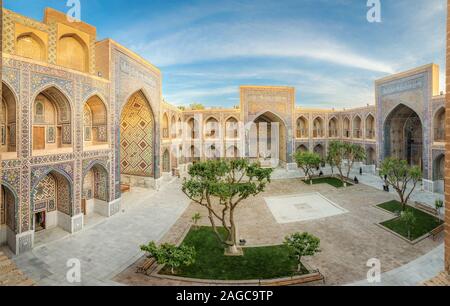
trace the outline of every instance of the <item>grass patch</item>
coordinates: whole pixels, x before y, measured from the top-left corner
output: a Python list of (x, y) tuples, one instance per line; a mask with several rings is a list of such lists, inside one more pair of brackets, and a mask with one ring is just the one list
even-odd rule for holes
[[(201, 227), (197, 229), (192, 228), (185, 238), (183, 243), (190, 246), (194, 246), (196, 250), (196, 262), (192, 265), (188, 267), (181, 267), (175, 272), (177, 276), (202, 279), (233, 280), (270, 279), (298, 275), (297, 270), (297, 260), (289, 256), (288, 250), (284, 245), (263, 247), (244, 248), (244, 256), (232, 257), (224, 255), (224, 247), (217, 239), (211, 227)], [(161, 274), (170, 275), (170, 268), (164, 267), (160, 272)], [(301, 274), (308, 274), (309, 272), (304, 266)], [(221, 234), (225, 235), (225, 229), (219, 229)]]
[[(410, 206), (407, 206), (406, 210), (413, 212), (416, 219), (416, 224), (411, 230), (411, 241), (415, 240), (430, 232), (442, 224), (443, 224), (443, 221), (429, 214)], [(408, 228), (398, 217), (380, 224), (408, 239)], [(402, 204), (396, 200), (388, 202), (379, 205), (377, 206), (393, 213), (399, 213), (402, 209)]]
[[(314, 185), (319, 184), (328, 184), (332, 186), (337, 188), (341, 188), (344, 187), (342, 182), (340, 179), (333, 177), (323, 177), (319, 178), (316, 178), (312, 179), (312, 181)], [(308, 180), (304, 180), (305, 185), (306, 184), (308, 184), (311, 182)], [(352, 186), (354, 185), (348, 182), (347, 183), (347, 187)]]

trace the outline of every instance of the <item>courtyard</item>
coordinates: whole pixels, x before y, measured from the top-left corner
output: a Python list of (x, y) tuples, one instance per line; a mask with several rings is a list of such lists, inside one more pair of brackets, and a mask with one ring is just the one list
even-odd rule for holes
[[(377, 205), (395, 199), (394, 195), (363, 184), (354, 185), (345, 189), (337, 188), (327, 184), (318, 184), (310, 185), (303, 183), (301, 178), (275, 179), (268, 187), (266, 191), (253, 199), (246, 200), (236, 213), (239, 237), (245, 240), (248, 247), (281, 245), (286, 236), (295, 232), (308, 232), (321, 239), (321, 253), (303, 260), (309, 266), (320, 271), (325, 277), (327, 285), (342, 285), (357, 282), (366, 278), (368, 269), (366, 265), (369, 259), (376, 258), (380, 260), (383, 273), (397, 269), (433, 251), (442, 244), (442, 236), (436, 240), (426, 239), (415, 245), (408, 243), (376, 225), (392, 218), (392, 214), (377, 208)], [(210, 224), (205, 210), (195, 204), (190, 204), (171, 229), (167, 233), (161, 241), (175, 243), (180, 240), (192, 224), (191, 217), (199, 211), (203, 217), (198, 224), (206, 227)], [(147, 285), (178, 284), (178, 281), (157, 278), (135, 273), (138, 265), (142, 263), (142, 258), (114, 278), (115, 282), (131, 285)]]

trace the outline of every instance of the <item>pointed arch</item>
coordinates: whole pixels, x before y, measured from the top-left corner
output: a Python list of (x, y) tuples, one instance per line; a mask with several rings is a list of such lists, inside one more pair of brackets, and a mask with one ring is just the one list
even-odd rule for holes
[(155, 123), (154, 114), (149, 101), (141, 90), (139, 90), (132, 94), (123, 107), (120, 119), (120, 159), (121, 173), (125, 175), (147, 177), (154, 177), (155, 169), (154, 153), (155, 141)]

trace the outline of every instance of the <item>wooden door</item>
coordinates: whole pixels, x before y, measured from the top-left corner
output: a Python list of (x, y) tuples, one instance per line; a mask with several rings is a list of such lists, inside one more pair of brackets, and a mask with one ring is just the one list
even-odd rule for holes
[(44, 150), (45, 148), (45, 127), (33, 127), (33, 150)]
[(82, 205), (81, 206), (83, 215), (86, 215), (86, 199), (82, 199), (82, 203), (81, 203)]

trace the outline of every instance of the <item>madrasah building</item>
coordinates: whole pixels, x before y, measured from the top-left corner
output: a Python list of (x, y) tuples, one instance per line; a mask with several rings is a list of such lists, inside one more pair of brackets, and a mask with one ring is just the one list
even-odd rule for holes
[(232, 109), (209, 109), (199, 110), (181, 109), (166, 103), (162, 97), (162, 75), (160, 70), (136, 54), (111, 39), (97, 40), (95, 27), (82, 22), (69, 23), (64, 13), (46, 8), (43, 21), (37, 21), (3, 9), (2, 100), (0, 111), (0, 177), (1, 193), (0, 244), (7, 244), (16, 255), (33, 249), (36, 234), (58, 226), (69, 233), (81, 231), (90, 214), (95, 213), (109, 218), (121, 210), (121, 193), (129, 187), (157, 188), (177, 169), (181, 172), (194, 159), (249, 157), (265, 160), (271, 156), (249, 156), (249, 144), (252, 134), (242, 127), (251, 124), (277, 123), (279, 157), (275, 162), (276, 166), (293, 169), (292, 156), (296, 150), (313, 151), (325, 157), (329, 141), (340, 140), (360, 144), (367, 152), (366, 166), (373, 168), (388, 155), (401, 158), (423, 169), (423, 189), (443, 194), (445, 125), (445, 96), (439, 92), (439, 67), (432, 64), (376, 80), (374, 106), (343, 110), (308, 109), (297, 106), (295, 87), (243, 86), (239, 88), (240, 106)]

